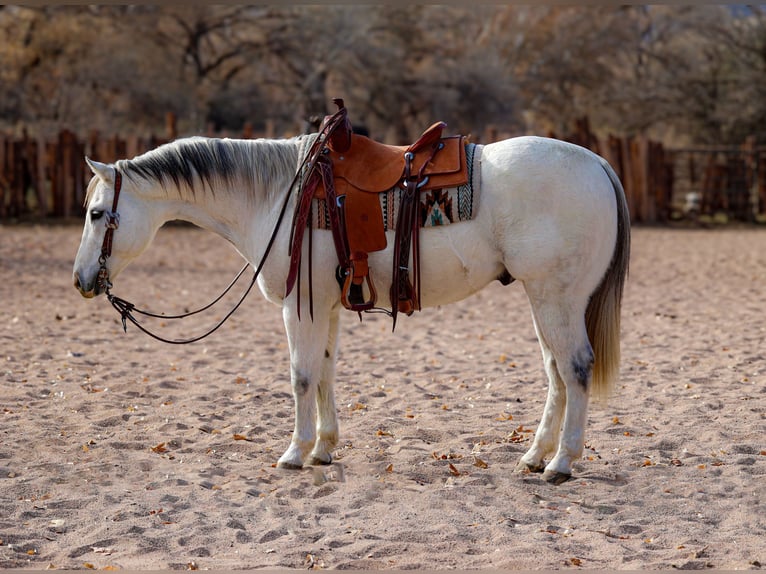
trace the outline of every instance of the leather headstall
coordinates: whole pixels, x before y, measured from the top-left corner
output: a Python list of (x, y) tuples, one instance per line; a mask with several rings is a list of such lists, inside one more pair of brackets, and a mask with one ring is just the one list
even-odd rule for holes
[(112, 286), (106, 266), (106, 262), (111, 255), (114, 231), (119, 228), (119, 214), (117, 211), (117, 207), (121, 189), (122, 179), (121, 173), (115, 168), (115, 179), (113, 200), (111, 210), (104, 214), (106, 218), (105, 222), (106, 230), (99, 259), (100, 266), (97, 279), (97, 284), (102, 292), (107, 292)]

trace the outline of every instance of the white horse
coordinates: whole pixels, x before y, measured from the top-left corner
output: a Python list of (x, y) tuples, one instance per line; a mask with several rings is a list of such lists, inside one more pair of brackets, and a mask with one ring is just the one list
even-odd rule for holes
[[(472, 220), (423, 230), (420, 235), (422, 308), (463, 300), (495, 280), (521, 282), (527, 292), (549, 382), (547, 402), (531, 448), (521, 458), (516, 470), (542, 472), (545, 480), (557, 484), (571, 477), (573, 461), (581, 458), (590, 392), (606, 395), (619, 373), (620, 309), (630, 250), (630, 226), (624, 191), (609, 163), (587, 149), (557, 140), (534, 137), (519, 137), (478, 147), (481, 186)], [(297, 167), (306, 136), (280, 140), (181, 139), (134, 158), (109, 165), (88, 160), (94, 175), (88, 187), (86, 221), (73, 272), (74, 285), (84, 297), (93, 297), (106, 289), (97, 276), (102, 267), (112, 280), (149, 245), (157, 230), (168, 220), (184, 219), (225, 238), (254, 266), (261, 261)], [(257, 283), (265, 298), (281, 306), (289, 343), (291, 380), (297, 414), (291, 443), (277, 463), (281, 468), (300, 468), (305, 464), (330, 464), (339, 433), (333, 388), (341, 311), (340, 292), (334, 272), (338, 262), (330, 231), (313, 232), (313, 319), (297, 314), (298, 297), (307, 310), (309, 290), (306, 284), (285, 298), (290, 224), (281, 225)], [(382, 294), (390, 287), (393, 232), (389, 232), (388, 249), (370, 254), (370, 264)], [(111, 232), (111, 257), (99, 259), (114, 202), (116, 178), (123, 181), (118, 204), (119, 228)], [(295, 202), (295, 193), (286, 204), (289, 218)], [(301, 264), (308, 266), (306, 241)], [(309, 272), (304, 268), (300, 282), (307, 283)]]

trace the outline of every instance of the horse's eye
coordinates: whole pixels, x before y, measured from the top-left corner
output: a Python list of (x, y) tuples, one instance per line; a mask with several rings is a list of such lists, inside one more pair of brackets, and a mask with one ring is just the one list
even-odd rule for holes
[(98, 220), (104, 215), (104, 211), (94, 209), (90, 211), (90, 216), (92, 221)]

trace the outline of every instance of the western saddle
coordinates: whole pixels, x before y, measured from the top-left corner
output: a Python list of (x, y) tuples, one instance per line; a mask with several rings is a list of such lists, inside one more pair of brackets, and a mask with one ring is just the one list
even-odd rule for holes
[[(398, 311), (409, 315), (420, 308), (419, 230), (421, 223), (420, 192), (436, 189), (454, 188), (467, 182), (468, 174), (465, 159), (465, 138), (461, 136), (441, 137), (446, 123), (438, 122), (430, 127), (410, 146), (393, 146), (380, 143), (354, 133), (342, 99), (336, 98), (337, 113), (325, 117), (316, 140), (309, 150), (301, 166), (303, 174), (293, 219), (290, 243), (290, 264), (285, 295), (289, 295), (299, 278), (302, 242), (305, 229), (309, 227), (309, 271), (311, 267), (311, 204), (314, 199), (324, 199), (339, 264), (336, 275), (342, 291), (341, 300), (345, 308), (361, 313), (375, 309), (377, 294), (368, 263), (368, 253), (386, 249), (387, 242), (379, 194), (397, 188), (401, 190), (395, 233), (392, 282), (390, 294), (394, 328)], [(412, 251), (413, 281), (409, 277), (410, 251)], [(313, 311), (312, 282), (309, 274), (310, 303)], [(369, 295), (365, 299), (363, 286), (366, 282)]]

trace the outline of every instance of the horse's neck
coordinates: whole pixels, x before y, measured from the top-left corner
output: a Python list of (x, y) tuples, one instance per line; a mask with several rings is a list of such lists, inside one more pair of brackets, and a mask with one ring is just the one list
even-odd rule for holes
[(243, 254), (253, 250), (259, 251), (259, 245), (268, 239), (259, 237), (273, 228), (291, 182), (287, 181), (282, 185), (276, 185), (274, 190), (266, 189), (243, 189), (244, 185), (257, 186), (255, 182), (237, 184), (232, 182), (230, 190), (224, 187), (216, 188), (214, 193), (207, 189), (199, 190), (195, 193), (161, 190), (161, 196), (155, 191), (151, 192), (152, 202), (156, 201), (159, 225), (175, 220), (187, 221), (222, 237), (238, 248)]
[[(186, 187), (185, 175), (174, 163), (176, 156), (156, 152), (161, 160), (152, 163), (152, 157), (137, 159), (136, 170), (156, 175), (158, 163), (163, 170), (168, 163), (172, 166), (168, 173), (176, 172), (180, 177), (166, 176), (161, 184), (152, 177), (138, 181), (137, 194), (149, 203), (149, 213), (159, 227), (166, 221), (178, 219), (187, 221), (218, 234), (232, 243), (243, 253), (259, 252), (259, 246), (268, 239), (297, 167), (299, 150), (303, 137), (287, 140), (227, 140), (228, 151), (237, 157), (229, 159), (216, 169), (226, 168), (228, 175), (195, 176), (194, 189)], [(179, 148), (181, 156), (188, 152), (188, 143), (173, 143)], [(139, 166), (145, 160), (148, 167)]]

